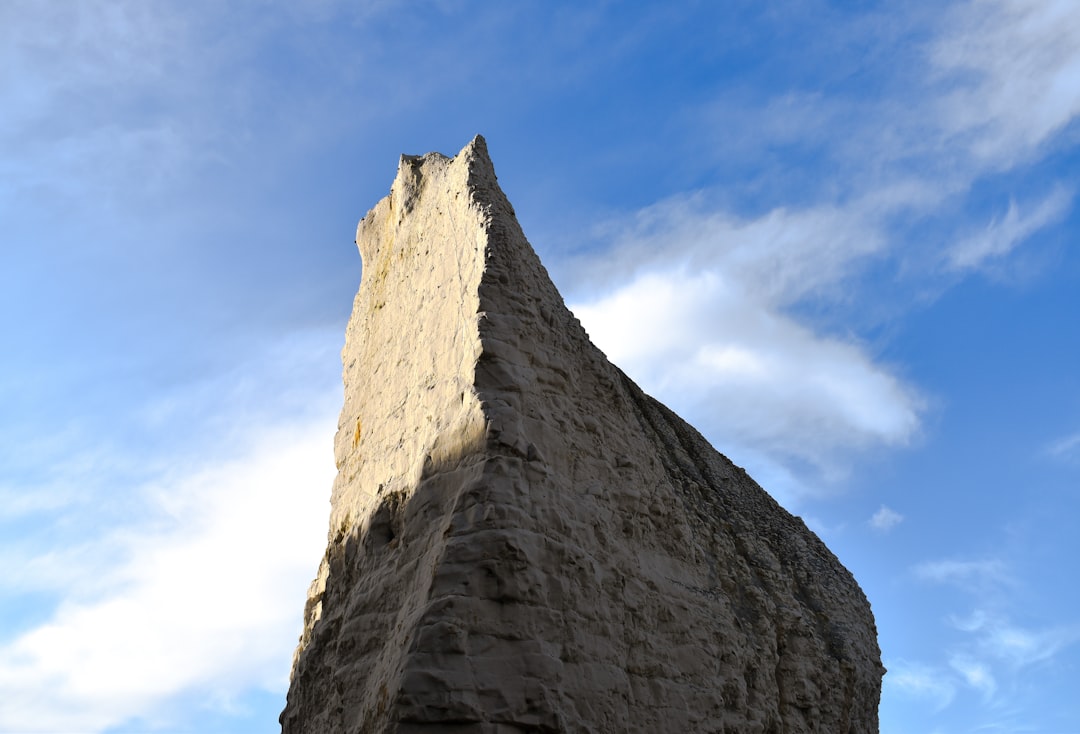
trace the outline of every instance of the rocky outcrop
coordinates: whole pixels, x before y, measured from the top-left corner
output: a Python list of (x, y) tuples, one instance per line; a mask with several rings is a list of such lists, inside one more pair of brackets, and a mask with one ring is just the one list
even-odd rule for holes
[(361, 220), (357, 234), (364, 270), (343, 350), (345, 401), (334, 446), (339, 473), (333, 488), (329, 545), (309, 597), (282, 724), (285, 734), (381, 732), (876, 732), (881, 667), (872, 612), (858, 585), (818, 538), (680, 418), (645, 394), (597, 349), (565, 305), (515, 220), (513, 209), (499, 188), (483, 139), (478, 137), (456, 156), (403, 156), (390, 193)]

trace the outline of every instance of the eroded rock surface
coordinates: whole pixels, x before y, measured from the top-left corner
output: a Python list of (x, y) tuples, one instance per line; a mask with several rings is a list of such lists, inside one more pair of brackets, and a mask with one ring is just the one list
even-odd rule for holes
[(356, 234), (364, 269), (343, 351), (345, 398), (335, 445), (339, 473), (333, 489), (329, 545), (311, 590), (282, 723), (285, 734), (383, 732), (875, 732), (882, 670), (871, 609), (853, 578), (816, 536), (681, 419), (644, 393), (594, 347), (553, 286), (498, 185), (483, 139), (478, 137), (456, 156), (403, 156), (391, 192), (362, 219)]

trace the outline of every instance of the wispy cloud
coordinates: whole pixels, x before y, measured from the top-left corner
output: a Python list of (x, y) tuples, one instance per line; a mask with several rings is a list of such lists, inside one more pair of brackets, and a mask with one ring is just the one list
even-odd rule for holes
[(1066, 460), (1071, 460), (1080, 459), (1080, 431), (1060, 438), (1050, 443), (1045, 449), (1045, 454), (1055, 459)]
[[(96, 209), (112, 206), (131, 208), (134, 202), (190, 195), (190, 183), (239, 176), (259, 164), (280, 164), (340, 131), (344, 109), (355, 111), (352, 94), (326, 95), (324, 87), (297, 82), (298, 76), (261, 74), (263, 57), (288, 53), (299, 68), (336, 80), (345, 90), (362, 79), (382, 93), (402, 84), (371, 73), (366, 58), (370, 44), (344, 42), (348, 34), (327, 34), (324, 27), (351, 26), (366, 32), (365, 23), (389, 9), (389, 2), (344, 3), (339, 0), (310, 0), (260, 12), (244, 6), (227, 4), (142, 3), (137, 0), (87, 0), (65, 7), (24, 0), (12, 0), (0, 9), (0, 105), (6, 112), (0, 120), (0, 193), (11, 197), (53, 195), (74, 206), (91, 197)], [(389, 110), (400, 100), (390, 93), (380, 95), (379, 111)], [(272, 144), (274, 157), (261, 154)]]
[(973, 271), (1007, 257), (1035, 233), (1061, 219), (1072, 204), (1071, 189), (1059, 183), (1033, 202), (1017, 202), (987, 223), (969, 222), (922, 252), (905, 237), (907, 222), (954, 212), (979, 178), (1034, 159), (1080, 113), (1080, 10), (1072, 3), (1027, 4), (1005, 0), (958, 5), (936, 29), (932, 39), (896, 66), (913, 75), (896, 84), (911, 94), (914, 86), (925, 101), (915, 110), (902, 108), (888, 95), (860, 101), (792, 91), (749, 113), (739, 145), (766, 153), (770, 145), (806, 143), (844, 170), (792, 204), (774, 201), (764, 213), (743, 217), (715, 191), (697, 191), (640, 210), (631, 225), (608, 229), (609, 250), (578, 266), (572, 306), (600, 347), (648, 389), (699, 420), (716, 442), (843, 476), (844, 455), (874, 446), (903, 446), (916, 437), (926, 402), (910, 384), (849, 333), (831, 332), (801, 315), (800, 307), (817, 303), (854, 313), (868, 268), (892, 261), (914, 280), (930, 281)]
[(969, 151), (976, 166), (1002, 170), (1037, 155), (1053, 136), (1072, 123), (1080, 111), (1080, 8), (1070, 0), (1031, 2), (1023, 0), (962, 3), (945, 17), (946, 32), (931, 45), (930, 62), (950, 88), (939, 101), (941, 127), (948, 142)]
[(1023, 667), (1049, 659), (1065, 648), (1080, 640), (1080, 624), (1069, 627), (1056, 627), (1041, 629), (1028, 629), (1004, 622), (990, 625), (981, 641), (987, 652), (1017, 667)]
[[(926, 581), (952, 586), (964, 592), (973, 600), (974, 608), (966, 614), (946, 617), (947, 625), (955, 632), (950, 643), (944, 647), (942, 668), (946, 667), (955, 674), (957, 682), (980, 696), (985, 703), (1003, 709), (1015, 701), (1023, 687), (1020, 682), (1033, 666), (1049, 664), (1065, 650), (1080, 641), (1080, 623), (1050, 624), (1019, 623), (1014, 609), (1018, 581), (1009, 574), (1004, 563), (996, 559), (962, 561), (950, 559), (920, 564), (914, 568), (915, 575)], [(1011, 593), (1004, 596), (1000, 591), (1007, 586)]]
[(709, 210), (701, 197), (677, 198), (645, 210), (619, 238), (617, 262), (632, 264), (621, 274), (612, 270), (607, 259), (581, 271), (611, 284), (605, 289), (570, 304), (599, 347), (649, 391), (663, 397), (706, 428), (716, 443), (796, 459), (829, 472), (834, 470), (837, 451), (880, 444), (903, 445), (915, 435), (922, 398), (879, 364), (855, 341), (815, 333), (786, 312), (786, 307), (806, 297), (829, 294), (853, 271), (857, 258), (871, 256), (881, 245), (881, 236), (856, 214), (834, 210), (791, 212), (778, 209), (755, 221)]
[(325, 544), (327, 501), (334, 471), (332, 440), (340, 398), (336, 337), (315, 329), (280, 335), (268, 343), (249, 345), (248, 359), (155, 392), (156, 399), (124, 407), (122, 435), (90, 434), (85, 427), (67, 426), (51, 437), (5, 446), (21, 460), (3, 462), (0, 496), (31, 498), (0, 516), (5, 536), (0, 548), (0, 564), (10, 571), (0, 579), (6, 626), (0, 641), (0, 688), (11, 693), (0, 702), (0, 731), (98, 731), (136, 718), (149, 727), (184, 695), (225, 704), (253, 690), (284, 692), (292, 648), (299, 632), (303, 598)]
[(1004, 257), (1033, 233), (1062, 218), (1071, 204), (1072, 194), (1059, 187), (1037, 204), (1032, 211), (1022, 213), (1016, 202), (1012, 200), (1004, 217), (990, 222), (983, 232), (971, 236), (951, 246), (947, 253), (948, 268), (955, 270), (961, 270), (977, 268), (987, 261)]
[(946, 559), (921, 563), (914, 567), (914, 574), (920, 579), (936, 583), (950, 584), (968, 588), (976, 587), (980, 589), (1009, 583), (1011, 579), (1008, 573), (1006, 564), (999, 559), (965, 560)]
[(901, 661), (889, 661), (887, 665), (888, 671), (883, 681), (883, 687), (894, 690), (902, 696), (926, 701), (936, 710), (944, 709), (952, 702), (956, 694), (956, 678), (948, 672), (925, 665), (899, 660)]
[(0, 124), (0, 145), (4, 150), (5, 186), (41, 191), (42, 185), (63, 190), (85, 185), (95, 190), (98, 206), (135, 175), (144, 189), (199, 156), (189, 123), (194, 106), (184, 98), (195, 78), (205, 71), (207, 59), (184, 52), (194, 30), (171, 4), (150, 5), (126, 0), (107, 2), (92, 0), (62, 9), (52, 5), (20, 1), (5, 4), (0, 13), (0, 48), (4, 49), (0, 89), (0, 102), (7, 112)]
[(986, 609), (977, 609), (967, 616), (950, 620), (954, 627), (975, 637), (975, 647), (982, 656), (1007, 664), (1014, 670), (1047, 660), (1065, 648), (1080, 640), (1080, 624), (1032, 628), (1019, 625), (1003, 614)]
[(949, 661), (950, 667), (960, 674), (967, 685), (981, 693), (985, 700), (990, 700), (993, 696), (997, 689), (997, 683), (989, 668), (986, 664), (963, 655), (955, 655)]
[(677, 403), (698, 403), (697, 417), (722, 416), (724, 421), (708, 421), (711, 430), (726, 440), (736, 439), (810, 462), (822, 461), (839, 446), (857, 446), (878, 442), (901, 444), (910, 439), (917, 425), (918, 396), (874, 363), (855, 344), (817, 335), (757, 299), (716, 271), (693, 274), (684, 271), (642, 275), (595, 302), (572, 305), (597, 345), (649, 390)]
[(870, 526), (876, 530), (883, 532), (887, 532), (904, 520), (904, 516), (883, 504), (873, 515), (869, 521)]
[(333, 422), (331, 416), (265, 429), (245, 454), (217, 464), (182, 468), (143, 488), (151, 514), (131, 518), (128, 524), (108, 529), (98, 541), (73, 549), (48, 551), (29, 560), (66, 598), (51, 617), (0, 646), (0, 685), (7, 693), (0, 705), (0, 730), (101, 730), (137, 716), (152, 721), (155, 708), (186, 692), (213, 690), (226, 695), (254, 687), (282, 691), (287, 681), (287, 661), (299, 630), (302, 600), (325, 541), (326, 504), (314, 498), (327, 496), (334, 469), (330, 451)]

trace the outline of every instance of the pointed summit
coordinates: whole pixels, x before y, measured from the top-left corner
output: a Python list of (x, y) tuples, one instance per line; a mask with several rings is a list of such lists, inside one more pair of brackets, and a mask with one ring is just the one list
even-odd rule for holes
[(520, 227), (497, 182), (484, 140), (477, 135), (457, 156), (402, 156), (391, 192), (364, 217), (356, 232), (364, 269), (343, 352), (345, 401), (335, 442), (337, 466), (327, 550), (309, 595), (282, 726), (285, 734), (356, 732), (515, 732), (658, 731), (876, 732), (881, 668), (872, 613), (856, 582), (818, 538), (682, 420), (643, 392), (597, 350), (563, 302)]

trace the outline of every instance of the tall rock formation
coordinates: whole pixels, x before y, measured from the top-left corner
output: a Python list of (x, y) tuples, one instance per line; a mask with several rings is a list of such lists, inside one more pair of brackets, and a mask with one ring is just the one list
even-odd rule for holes
[(390, 194), (363, 218), (356, 233), (364, 268), (343, 351), (345, 399), (335, 443), (338, 476), (333, 489), (329, 544), (309, 597), (282, 724), (285, 734), (385, 732), (876, 732), (881, 667), (872, 612), (857, 583), (817, 537), (675, 414), (645, 394), (596, 348), (567, 308), (523, 234), (497, 180), (483, 140), (478, 136), (453, 159), (437, 154), (402, 157)]

